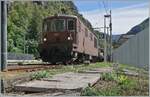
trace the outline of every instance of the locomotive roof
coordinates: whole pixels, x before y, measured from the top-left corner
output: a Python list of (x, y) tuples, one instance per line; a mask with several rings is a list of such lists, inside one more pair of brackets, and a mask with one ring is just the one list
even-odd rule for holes
[(50, 18), (54, 18), (57, 17), (55, 18), (60, 17), (68, 17), (73, 18), (77, 18), (77, 16), (71, 15), (59, 14), (57, 15), (51, 16), (44, 18), (46, 19)]

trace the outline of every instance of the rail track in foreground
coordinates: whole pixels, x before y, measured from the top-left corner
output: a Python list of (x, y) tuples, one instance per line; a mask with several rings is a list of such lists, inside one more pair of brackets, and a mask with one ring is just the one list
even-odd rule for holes
[(20, 71), (29, 72), (41, 70), (50, 69), (57, 69), (62, 67), (64, 65), (59, 65), (45, 64), (32, 64), (18, 65), (14, 65), (10, 64), (12, 65), (7, 67), (7, 71)]

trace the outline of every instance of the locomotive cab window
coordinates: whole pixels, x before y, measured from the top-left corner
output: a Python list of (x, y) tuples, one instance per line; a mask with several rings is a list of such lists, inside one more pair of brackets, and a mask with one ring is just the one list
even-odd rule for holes
[(55, 30), (58, 31), (64, 31), (65, 29), (65, 21), (63, 20), (55, 20)]
[(65, 20), (63, 19), (51, 19), (53, 20), (49, 20), (45, 21), (44, 26), (43, 28), (44, 32), (61, 32), (65, 31)]
[(70, 31), (75, 31), (75, 21), (73, 19), (69, 19), (68, 21), (67, 19), (67, 29)]

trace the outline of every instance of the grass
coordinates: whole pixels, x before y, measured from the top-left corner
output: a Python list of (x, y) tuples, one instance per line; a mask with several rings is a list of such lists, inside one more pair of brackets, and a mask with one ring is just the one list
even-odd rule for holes
[[(101, 75), (101, 79), (96, 85), (92, 87), (90, 86), (85, 89), (81, 92), (81, 96), (148, 96), (149, 90), (149, 82), (148, 73), (144, 74), (143, 72), (144, 70), (133, 66), (125, 65), (120, 64), (119, 67), (118, 71), (115, 71), (111, 72), (113, 73), (104, 73)], [(82, 71), (89, 70), (93, 68), (111, 67), (113, 66), (112, 63), (107, 63), (101, 62), (103, 63), (94, 63), (87, 65), (83, 64), (79, 65), (73, 65), (65, 66), (61, 68), (57, 69), (53, 69), (42, 71), (37, 72), (32, 75), (33, 79), (39, 79), (47, 77), (52, 77), (53, 75), (68, 72), (77, 72)], [(123, 69), (128, 69), (132, 71), (140, 71), (140, 72), (145, 75), (136, 76), (132, 77), (134, 76), (123, 75), (122, 73), (116, 73), (119, 71), (120, 72), (122, 72)]]
[[(36, 76), (34, 75), (39, 76), (37, 75), (41, 73), (38, 72), (45, 71), (47, 72), (49, 76), (61, 73), (70, 72), (78, 72), (84, 70), (88, 70), (92, 68), (108, 67), (112, 66), (111, 65), (111, 63), (97, 62), (99, 63), (94, 63), (87, 65), (83, 64), (79, 65), (75, 65), (63, 66), (62, 68), (56, 69), (43, 70), (36, 72), (32, 73), (34, 74), (30, 76)], [(14, 78), (15, 76), (26, 75), (27, 73), (27, 75), (30, 73), (26, 72), (18, 71), (16, 72), (10, 72), (12, 73), (8, 72), (0, 72), (0, 77), (8, 79), (10, 78)], [(20, 62), (17, 64), (23, 65), (22, 62)]]
[(109, 73), (102, 73), (101, 75), (101, 79), (107, 81), (116, 80), (117, 78), (117, 74), (113, 72)]
[(31, 77), (31, 79), (38, 79), (45, 78), (49, 77), (49, 72), (47, 71), (41, 71), (34, 73)]
[[(101, 79), (97, 84), (92, 87), (90, 86), (83, 90), (81, 94), (83, 96), (148, 96), (149, 94), (149, 78), (148, 71), (147, 71), (144, 69), (140, 69), (136, 67), (128, 65), (120, 64), (119, 63), (119, 67), (118, 71), (116, 71), (111, 72), (113, 73), (104, 73), (101, 75)], [(51, 77), (56, 74), (59, 74), (67, 72), (78, 72), (92, 69), (97, 68), (107, 67), (111, 67), (113, 66), (112, 63), (106, 63), (103, 62), (99, 63), (94, 63), (87, 65), (83, 64), (79, 65), (76, 65), (62, 66), (62, 68), (55, 69), (43, 70), (37, 72), (31, 73), (31, 77), (33, 81), (35, 78), (35, 80), (43, 78)], [(130, 76), (124, 75), (121, 73), (116, 73), (119, 71), (120, 72), (122, 72), (124, 68), (125, 69), (126, 69), (140, 73), (140, 75), (138, 76)], [(12, 73), (1, 73), (2, 77), (11, 78), (15, 76), (23, 75), (22, 74), (22, 72), (16, 72)], [(24, 72), (23, 74), (25, 75)]]
[(52, 75), (68, 72), (80, 72), (85, 70), (89, 70), (93, 68), (109, 67), (111, 66), (111, 63), (105, 63), (101, 62), (103, 63), (94, 63), (87, 65), (83, 64), (79, 65), (75, 65), (63, 66), (63, 67), (58, 69), (54, 69), (44, 70), (36, 72), (31, 75), (32, 79), (38, 79), (42, 78), (51, 77)]
[[(92, 87), (88, 87), (84, 90), (82, 91), (81, 95), (84, 96), (148, 96), (149, 94), (149, 81), (148, 77), (143, 77), (139, 76), (136, 77), (119, 74), (120, 75), (115, 74), (115, 72), (111, 73), (108, 73), (102, 74), (101, 79), (96, 85)], [(148, 76), (148, 74), (146, 75)]]
[(144, 72), (149, 71), (146, 69), (150, 67), (144, 66), (144, 68), (139, 68), (135, 66), (128, 65), (124, 64), (119, 64), (119, 69), (127, 69), (139, 72), (140, 70), (140, 72)]

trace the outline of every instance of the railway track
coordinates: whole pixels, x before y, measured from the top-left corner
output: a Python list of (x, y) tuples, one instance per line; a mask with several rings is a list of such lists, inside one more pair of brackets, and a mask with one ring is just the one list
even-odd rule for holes
[(57, 69), (62, 67), (62, 65), (58, 65), (44, 64), (28, 64), (24, 65), (21, 65), (23, 66), (17, 65), (16, 65), (12, 66), (14, 65), (8, 66), (7, 71), (23, 71), (28, 72), (41, 70), (50, 69)]

